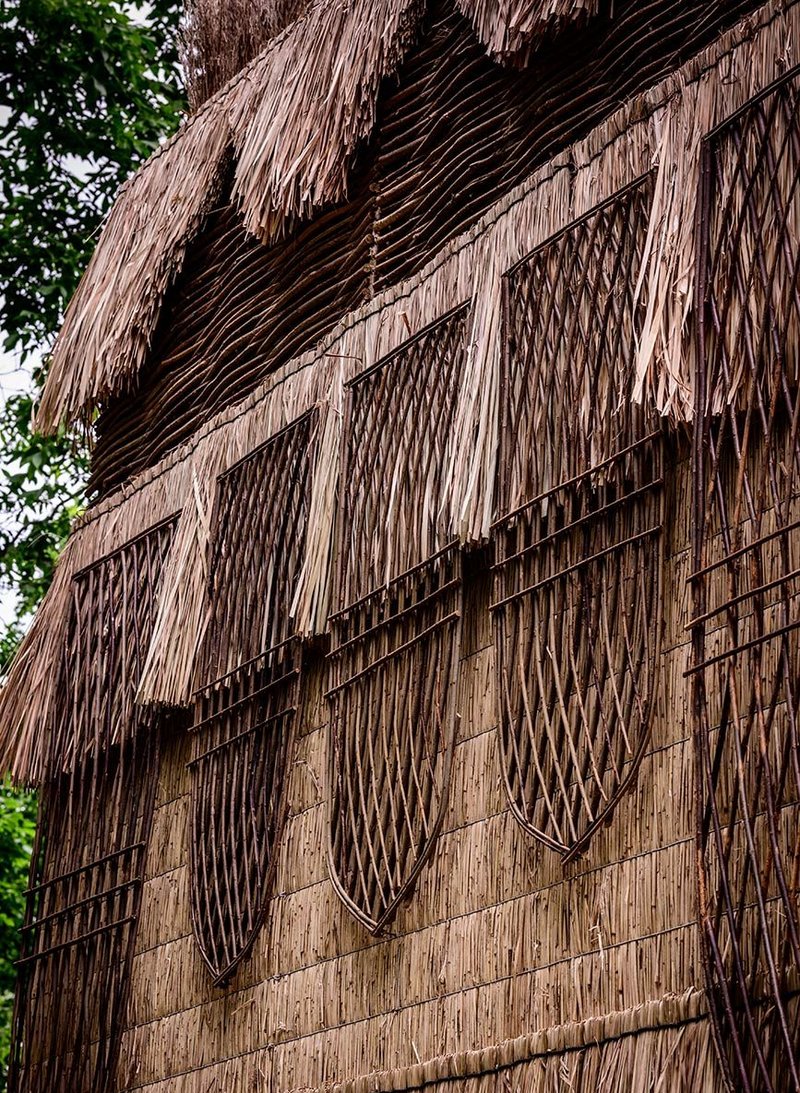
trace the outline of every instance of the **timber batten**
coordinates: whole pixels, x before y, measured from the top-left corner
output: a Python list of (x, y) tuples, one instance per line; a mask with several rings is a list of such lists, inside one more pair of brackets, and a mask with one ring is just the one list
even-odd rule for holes
[[(35, 1093), (42, 1058), (64, 1091), (217, 1093), (549, 1089), (800, 1090), (798, 1075), (796, 677), (798, 268), (800, 3), (688, 6), (536, 2), (446, 5), (373, 0), (381, 42), (363, 22), (367, 1), (319, 2), (285, 28), (162, 154), (173, 164), (198, 154), (211, 190), (188, 197), (129, 330), (99, 317), (93, 344), (113, 349), (103, 368), (70, 377), (45, 412), (138, 384), (142, 402), (118, 403), (96, 468), (104, 496), (79, 523), (1, 699), (3, 763), (45, 786), (44, 849), (35, 872), (18, 1020), (17, 1090)], [(62, 862), (49, 863), (48, 800), (88, 801), (96, 781), (121, 805), (95, 811), (76, 858), (65, 820)], [(88, 982), (109, 982), (107, 1011), (35, 1008), (76, 952), (90, 954)], [(332, 81), (323, 127), (277, 139), (281, 119), (307, 110)], [(348, 33), (334, 73), (328, 46), (302, 64), (318, 33)], [(594, 33), (604, 83), (591, 63), (577, 83), (578, 45)], [(159, 188), (147, 173), (132, 185), (146, 208)], [(66, 648), (71, 702), (52, 669)], [(305, 255), (307, 271), (280, 268), (290, 254)], [(158, 350), (141, 349), (159, 320)], [(146, 555), (149, 579), (128, 579)], [(641, 67), (624, 64), (633, 40)]]

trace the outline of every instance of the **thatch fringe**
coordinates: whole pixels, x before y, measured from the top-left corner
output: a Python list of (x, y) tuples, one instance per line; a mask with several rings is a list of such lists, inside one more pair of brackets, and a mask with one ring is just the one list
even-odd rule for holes
[(164, 294), (183, 263), (187, 246), (196, 235), (221, 192), (230, 137), (224, 112), (208, 111), (203, 124), (185, 125), (180, 140), (171, 141), (130, 182), (117, 199), (95, 251), (68, 308), (64, 324), (55, 345), (37, 421), (37, 428), (52, 432), (64, 416), (74, 418), (111, 395), (129, 390), (145, 359)]
[(310, 0), (212, 0), (188, 0), (181, 32), (181, 58), (184, 68), (187, 93), (191, 110), (197, 109), (244, 68), (271, 40), (308, 9)]
[(503, 60), (511, 59), (516, 63), (526, 63), (530, 55), (544, 36), (559, 32), (566, 26), (582, 22), (598, 12), (601, 0), (457, 0), (457, 8), (471, 20), (477, 34), (490, 56)]
[(379, 87), (384, 78), (394, 73), (412, 42), (425, 0), (353, 0), (346, 4), (328, 4), (316, 7), (251, 68), (248, 79), (261, 88), (259, 94), (241, 98), (242, 110), (231, 119), (238, 162), (233, 194), (243, 207), (245, 227), (265, 243), (275, 239), (288, 219), (309, 217), (317, 208), (344, 200), (355, 150), (370, 135), (375, 123)]
[[(692, 354), (688, 323), (694, 281), (694, 222), (701, 136), (800, 57), (800, 4), (773, 0), (659, 85), (628, 104), (584, 140), (547, 165), (499, 203), (466, 234), (450, 243), (417, 277), (388, 290), (345, 319), (319, 346), (277, 372), (249, 397), (202, 426), (192, 440), (86, 514), (64, 554), (52, 588), (20, 652), (0, 701), (0, 766), (26, 782), (41, 774), (38, 737), (49, 725), (53, 701), (53, 671), (63, 638), (72, 572), (178, 510), (183, 510), (165, 571), (155, 635), (144, 670), (138, 698), (147, 702), (187, 703), (194, 660), (206, 619), (205, 557), (216, 475), (314, 404), (328, 407), (309, 525), (309, 551), (293, 608), (300, 633), (320, 632), (326, 626), (331, 528), (334, 515), (343, 383), (465, 300), (473, 303), (469, 355), (457, 404), (454, 430), (445, 465), (447, 516), (452, 533), (466, 543), (486, 538), (492, 517), (498, 429), (496, 399), (500, 354), (501, 273), (559, 229), (657, 164), (658, 174), (641, 292), (649, 307), (638, 355), (636, 396), (676, 422), (692, 416)], [(97, 341), (102, 325), (90, 327)]]

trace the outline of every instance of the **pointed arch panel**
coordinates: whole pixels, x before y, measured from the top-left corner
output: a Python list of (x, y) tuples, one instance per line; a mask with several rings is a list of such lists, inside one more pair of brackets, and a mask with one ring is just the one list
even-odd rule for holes
[(647, 739), (659, 654), (663, 496), (662, 439), (652, 413), (633, 400), (634, 363), (644, 303), (636, 292), (646, 240), (653, 181), (648, 174), (536, 249), (505, 276), (506, 338), (501, 412), (503, 424), (498, 489), (500, 517), (494, 528), (494, 622), (499, 674), (501, 757), (512, 812), (529, 832), (568, 859), (584, 850), (599, 825), (607, 820), (635, 774)]
[(371, 931), (383, 929), (409, 892), (434, 844), (443, 814), (451, 770), (454, 735), (462, 589), (460, 552), (447, 523), (444, 479), (466, 349), (468, 308), (462, 305), (419, 333), (350, 384), (346, 414), (339, 535), (338, 584), (339, 610), (333, 615), (328, 694), (332, 728), (332, 794), (329, 857), (333, 885), (351, 912)]
[(311, 411), (278, 433), (220, 477), (211, 558), (211, 616), (203, 659), (205, 684), (197, 693), (194, 710), (194, 752), (192, 760), (191, 899), (195, 938), (216, 984), (224, 983), (251, 948), (266, 911), (276, 860), (275, 851), (285, 815), (285, 776), (298, 700), (301, 648), (294, 634), (291, 605), (304, 560), (317, 413)]

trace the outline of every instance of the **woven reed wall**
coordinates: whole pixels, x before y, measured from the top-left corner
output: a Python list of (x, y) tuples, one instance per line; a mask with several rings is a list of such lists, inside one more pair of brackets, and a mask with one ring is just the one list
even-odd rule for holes
[[(694, 564), (688, 526), (692, 503), (692, 470), (674, 432), (665, 465), (665, 609), (656, 715), (632, 794), (619, 803), (611, 826), (596, 833), (583, 859), (568, 863), (527, 837), (506, 807), (497, 754), (497, 659), (490, 637), (485, 558), (467, 566), (459, 669), (460, 711), (451, 790), (440, 838), (408, 904), (397, 908), (390, 937), (374, 940), (342, 910), (325, 873), (329, 727), (321, 655), (311, 647), (306, 655), (299, 749), (289, 769), (289, 822), (279, 848), (275, 900), (251, 955), (224, 994), (213, 991), (189, 934), (185, 832), (187, 797), (182, 740), (167, 747), (137, 944), (131, 1006), (120, 1058), (125, 1088), (246, 1089), (307, 1089), (342, 1079), (356, 1088), (417, 1088), (452, 1075), (518, 1068), (532, 1089), (564, 1072), (573, 1080), (613, 1082), (633, 1073), (642, 1089), (655, 1077), (672, 1087), (717, 1088), (703, 1001), (695, 992), (702, 981), (692, 879), (696, 853), (686, 624), (691, 616), (686, 579)], [(298, 631), (307, 635), (327, 619), (327, 558), (344, 381), (397, 348), (457, 301), (472, 297), (471, 344), (455, 414), (452, 447), (478, 476), (488, 450), (458, 443), (488, 425), (468, 400), (497, 390), (493, 364), (500, 341), (495, 286), (519, 258), (597, 205), (596, 178), (604, 180), (604, 197), (639, 179), (661, 149), (653, 199), (660, 242), (662, 218), (692, 227), (699, 157), (686, 148), (685, 132), (701, 136), (770, 80), (800, 36), (799, 8), (768, 5), (755, 25), (746, 25), (648, 100), (632, 104), (618, 127), (579, 150), (577, 178), (565, 199), (557, 186), (575, 171), (575, 158), (553, 165), (421, 279), (354, 320), (328, 356), (306, 357), (269, 392), (244, 404), (119, 502), (98, 507), (73, 539), (59, 580), (100, 553), (98, 528), (113, 543), (185, 504), (166, 566), (153, 640), (142, 675), (161, 700), (183, 687), (181, 672), (195, 663), (181, 643), (197, 643), (205, 600), (206, 529), (216, 477), (304, 409), (329, 399), (309, 510), (312, 580), (298, 579)], [(463, 469), (445, 461), (442, 495), (456, 512), (465, 499)], [(36, 733), (20, 738), (19, 770), (41, 770)], [(668, 216), (662, 189), (677, 176), (681, 216)], [(59, 583), (43, 616), (58, 643)], [(478, 528), (493, 497), (480, 499), (464, 518)], [(649, 374), (630, 365), (650, 407)], [(160, 679), (152, 667), (161, 657), (175, 658)], [(683, 328), (664, 321), (667, 336), (680, 344)], [(651, 300), (646, 294), (645, 335), (652, 335)], [(37, 632), (26, 654), (36, 666)]]
[(270, 373), (317, 342), (341, 316), (377, 292), (416, 274), (442, 247), (549, 158), (585, 134), (620, 103), (669, 72), (757, 3), (752, 0), (675, 4), (670, 0), (654, 0), (646, 6), (631, 0), (616, 3), (614, 17), (598, 16), (582, 33), (568, 32), (544, 49), (530, 68), (509, 70), (491, 61), (465, 18), (452, 12), (451, 2), (434, 3), (419, 32), (419, 46), (381, 97), (376, 128), (361, 166), (350, 181), (351, 201), (321, 216), (269, 249), (244, 232), (240, 219), (227, 202), (211, 213), (202, 235), (188, 253), (183, 272), (165, 302), (161, 321), (134, 395), (110, 400), (99, 417), (89, 492), (103, 496), (189, 438), (201, 423), (248, 393)]
[[(709, 1030), (700, 1001), (690, 994), (659, 1006), (660, 1000), (702, 987), (694, 889), (693, 773), (689, 684), (682, 678), (689, 661), (688, 610), (690, 464), (670, 461), (668, 508), (677, 517), (666, 530), (666, 582), (673, 591), (666, 604), (660, 693), (653, 731), (632, 793), (621, 801), (611, 826), (598, 832), (585, 857), (565, 866), (557, 854), (533, 841), (511, 816), (501, 781), (495, 706), (496, 659), (491, 637), (486, 557), (467, 567), (462, 645), (458, 678), (460, 715), (449, 802), (438, 841), (409, 901), (398, 910), (387, 936), (375, 938), (346, 911), (327, 878), (325, 846), (328, 728), (322, 657), (307, 657), (298, 747), (289, 775), (289, 813), (269, 915), (250, 955), (224, 993), (213, 989), (190, 932), (188, 882), (186, 745), (180, 737), (165, 748), (134, 967), (129, 1027), (122, 1040), (120, 1088), (225, 1091), (307, 1089), (389, 1070), (374, 1087), (399, 1090), (453, 1072), (481, 1073), (517, 1059), (515, 1070), (486, 1079), (501, 1086), (510, 1077), (538, 1090), (561, 1071), (576, 1082), (593, 1074), (639, 1075), (640, 1084), (607, 1087), (646, 1089), (645, 1075), (663, 1076), (668, 1089), (719, 1090)], [(447, 1062), (441, 1055), (477, 1051), (565, 1023), (550, 1041), (510, 1044), (495, 1054)], [(623, 1036), (601, 1048), (577, 1050), (583, 1040)], [(580, 1022), (618, 1014), (584, 1029)], [(658, 1025), (677, 1026), (656, 1033), (643, 1030)], [(571, 1045), (562, 1058), (556, 1045)]]

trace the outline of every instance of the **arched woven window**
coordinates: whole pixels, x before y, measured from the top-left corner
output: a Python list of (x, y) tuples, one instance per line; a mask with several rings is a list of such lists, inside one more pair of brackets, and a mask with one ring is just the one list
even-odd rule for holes
[(301, 654), (290, 611), (305, 553), (313, 446), (318, 414), (310, 411), (231, 468), (219, 480), (211, 557), (211, 617), (203, 660), (206, 683), (197, 694), (194, 709), (194, 752), (192, 760), (191, 898), (195, 937), (216, 984), (226, 981), (252, 945), (266, 910), (276, 861), (275, 850), (284, 819), (285, 775), (298, 696)]
[(636, 343), (644, 305), (636, 295), (652, 195), (652, 177), (645, 176), (536, 249), (505, 276), (506, 344), (502, 398), (502, 443), (498, 485), (500, 519), (495, 523), (494, 617), (499, 676), (501, 756), (511, 808), (526, 830), (568, 858), (585, 848), (597, 826), (607, 819), (636, 772), (647, 738), (658, 661), (661, 612), (662, 449), (657, 420), (632, 399)]
[(694, 568), (694, 663), (697, 758), (701, 799), (699, 813), (701, 930), (710, 1001), (720, 1055), (732, 1089), (782, 1091), (800, 1089), (800, 917), (798, 913), (798, 802), (800, 798), (800, 405), (800, 79), (796, 71), (750, 103), (706, 139), (700, 201), (698, 290), (699, 340), (694, 471), (695, 507)]
[(46, 780), (41, 789), (40, 814), (23, 937), (15, 1021), (16, 1054), (10, 1067), (10, 1088), (18, 1093), (101, 1093), (112, 1088), (126, 1006), (130, 966), (158, 773), (158, 729), (156, 716), (135, 706), (135, 695), (155, 619), (155, 603), (164, 561), (176, 524), (170, 520), (96, 562), (74, 578), (72, 614), (61, 671), (63, 706), (53, 733)]
[(429, 327), (350, 383), (345, 427), (338, 565), (339, 609), (332, 617), (333, 647), (329, 660), (330, 702), (333, 734), (330, 863), (333, 885), (351, 912), (373, 932), (384, 927), (412, 886), (432, 847), (442, 818), (451, 769), (455, 720), (455, 684), (460, 642), (461, 556), (449, 533), (444, 511), (443, 481), (466, 345), (467, 308), (461, 307)]

